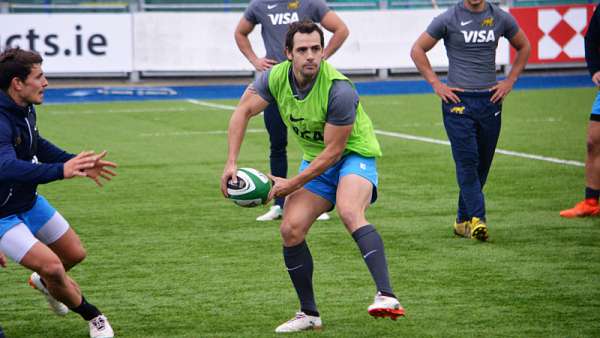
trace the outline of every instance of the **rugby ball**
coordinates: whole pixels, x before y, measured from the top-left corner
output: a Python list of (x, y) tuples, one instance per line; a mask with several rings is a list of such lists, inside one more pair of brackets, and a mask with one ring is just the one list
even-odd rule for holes
[(271, 187), (270, 179), (264, 174), (252, 168), (239, 168), (236, 174), (237, 178), (237, 183), (235, 184), (230, 180), (227, 184), (227, 192), (231, 200), (236, 204), (243, 207), (255, 207), (266, 203)]

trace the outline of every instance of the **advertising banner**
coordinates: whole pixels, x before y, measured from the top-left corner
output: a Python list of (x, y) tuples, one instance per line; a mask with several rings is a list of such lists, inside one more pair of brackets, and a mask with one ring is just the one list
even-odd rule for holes
[(0, 49), (18, 47), (39, 52), (44, 59), (44, 72), (49, 73), (118, 72), (128, 72), (132, 70), (132, 19), (131, 14), (0, 14)]
[[(529, 64), (577, 63), (585, 62), (584, 37), (595, 6), (590, 4), (588, 5), (570, 5), (535, 7), (511, 8), (510, 12), (516, 19), (529, 40), (532, 48)], [(511, 61), (515, 56), (514, 50), (511, 50)]]
[[(44, 58), (44, 70), (50, 74), (76, 74), (126, 72), (136, 71), (147, 72), (186, 72), (251, 71), (253, 67), (237, 48), (233, 34), (243, 13), (185, 12), (139, 12), (118, 14), (0, 14), (0, 49), (19, 47), (38, 51)], [(439, 9), (417, 10), (347, 11), (339, 13), (351, 32), (346, 42), (329, 61), (336, 67), (346, 70), (392, 69), (414, 71), (414, 65), (410, 57), (410, 50), (414, 42), (425, 29), (432, 19), (443, 11)], [(428, 54), (431, 64), (435, 68), (444, 68), (448, 66), (444, 45), (441, 40)], [(496, 62), (499, 66), (509, 64), (509, 48), (505, 39), (500, 39), (496, 55)], [(260, 25), (248, 36), (257, 55), (263, 56), (265, 51), (260, 34)], [(331, 33), (325, 32), (326, 41), (331, 38)]]

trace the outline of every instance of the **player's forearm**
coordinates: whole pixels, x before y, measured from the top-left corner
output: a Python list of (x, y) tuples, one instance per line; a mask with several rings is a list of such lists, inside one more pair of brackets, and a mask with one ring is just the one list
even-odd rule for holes
[(254, 64), (255, 62), (258, 58), (253, 49), (249, 40), (248, 36), (240, 33), (235, 32), (235, 40), (238, 47), (240, 51), (247, 59), (250, 63)]
[(37, 156), (40, 161), (44, 163), (62, 163), (66, 162), (76, 156), (75, 154), (69, 153), (51, 143), (40, 136), (38, 139), (38, 151)]
[(330, 167), (341, 159), (344, 149), (342, 148), (341, 150), (328, 147), (326, 147), (323, 152), (316, 157), (305, 170), (304, 170), (299, 174), (291, 179), (294, 185), (300, 187), (307, 183), (311, 180), (320, 175), (324, 172)]
[(330, 58), (342, 45), (349, 35), (349, 30), (345, 25), (341, 27), (336, 31), (335, 31), (332, 37), (325, 48), (322, 56), (326, 59)]
[(228, 131), (228, 156), (227, 163), (232, 164), (236, 163), (241, 147), (244, 138), (248, 123), (249, 118), (244, 114), (236, 109), (230, 121)]
[(411, 53), (411, 57), (415, 65), (421, 74), (429, 84), (433, 86), (435, 83), (439, 82), (439, 79), (433, 70), (424, 50), (417, 46), (413, 46)]
[(58, 180), (63, 179), (63, 163), (57, 163), (47, 164), (41, 163), (37, 164), (17, 159), (2, 159), (0, 162), (0, 182), (13, 182), (33, 184), (43, 184)]
[(588, 26), (584, 41), (585, 51), (585, 57), (587, 65), (589, 71), (592, 76), (600, 70), (600, 9), (596, 8), (590, 21)]
[(592, 36), (589, 31), (585, 38), (585, 56), (587, 67), (592, 77), (596, 72), (600, 71), (600, 46), (598, 40), (595, 40)]
[(530, 49), (531, 49), (529, 44), (528, 44), (517, 51), (515, 60), (509, 73), (507, 78), (513, 82), (517, 82), (516, 81), (524, 69), (530, 54)]

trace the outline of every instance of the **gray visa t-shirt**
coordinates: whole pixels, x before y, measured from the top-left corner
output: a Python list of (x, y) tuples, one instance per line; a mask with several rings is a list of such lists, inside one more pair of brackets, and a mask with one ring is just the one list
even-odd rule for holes
[(499, 38), (503, 36), (509, 40), (513, 38), (520, 29), (514, 17), (494, 4), (487, 2), (484, 12), (473, 12), (465, 8), (463, 1), (460, 2), (432, 20), (426, 31), (429, 35), (438, 40), (443, 38), (449, 61), (448, 84), (450, 86), (473, 90), (488, 89), (496, 84), (495, 56)]
[(298, 0), (294, 1), (272, 0), (252, 0), (244, 13), (244, 18), (255, 25), (261, 24), (261, 33), (266, 51), (266, 57), (280, 62), (287, 59), (284, 52), (285, 42), (285, 38), (289, 24), (306, 19), (309, 19), (317, 23), (321, 22), (326, 13), (330, 10), (324, 0)]
[[(348, 81), (340, 80), (334, 80), (329, 92), (328, 105), (326, 118), (326, 122), (338, 126), (349, 125), (354, 123), (356, 116), (356, 111), (359, 101), (359, 96), (355, 89)], [(276, 102), (270, 91), (268, 84), (268, 80), (271, 69), (260, 74), (252, 84), (253, 87), (262, 98), (271, 104)], [(303, 91), (299, 90), (294, 79), (293, 75), (290, 70), (289, 77), (291, 87), (295, 97), (300, 100), (304, 99), (308, 95), (314, 84), (314, 82)]]

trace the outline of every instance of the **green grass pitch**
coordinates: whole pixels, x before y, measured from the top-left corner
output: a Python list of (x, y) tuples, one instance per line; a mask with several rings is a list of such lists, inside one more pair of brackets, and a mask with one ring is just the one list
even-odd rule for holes
[[(231, 111), (180, 101), (68, 105), (43, 105), (37, 110), (41, 134), (71, 152), (109, 149), (109, 159), (119, 163), (118, 177), (99, 190), (91, 180), (76, 179), (48, 184), (39, 189), (74, 227), (88, 251), (88, 258), (71, 272), (89, 300), (106, 313), (119, 337), (271, 337), (275, 327), (292, 316), (299, 306), (284, 266), (277, 223), (253, 221), (265, 208), (243, 209), (220, 196), (219, 180), (226, 157), (226, 131)], [(378, 161), (380, 181), (379, 201), (366, 214), (384, 238), (393, 287), (408, 315), (396, 321), (371, 319), (366, 310), (376, 290), (355, 244), (337, 217), (314, 225), (307, 239), (315, 261), (314, 285), (325, 329), (319, 333), (301, 333), (300, 337), (600, 337), (600, 218), (564, 220), (557, 213), (583, 198), (584, 168), (497, 154), (485, 189), (491, 241), (484, 243), (453, 237), (451, 230), (458, 190), (449, 146), (378, 135), (385, 156)], [(505, 102), (499, 149), (584, 162), (586, 131), (595, 88), (513, 92)], [(65, 318), (55, 317), (47, 308), (45, 299), (26, 284), (29, 272), (11, 261), (8, 268), (0, 270), (0, 322), (8, 337), (87, 337), (87, 324), (72, 312)], [(439, 98), (429, 95), (362, 97), (363, 104), (378, 130), (446, 140), (442, 124)], [(247, 134), (238, 164), (268, 172), (268, 141), (261, 116), (252, 120), (249, 128), (260, 130)], [(290, 137), (290, 174), (295, 173), (301, 153)], [(223, 105), (236, 105), (236, 100), (210, 101)]]

